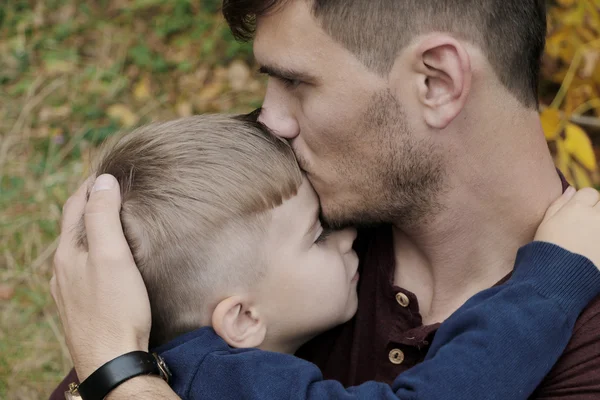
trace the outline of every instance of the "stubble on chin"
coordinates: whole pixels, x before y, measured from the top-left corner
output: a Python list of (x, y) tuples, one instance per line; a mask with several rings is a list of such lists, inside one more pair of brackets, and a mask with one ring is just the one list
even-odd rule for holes
[[(425, 223), (443, 209), (441, 200), (445, 191), (445, 173), (442, 152), (431, 143), (416, 139), (408, 127), (406, 114), (391, 92), (387, 90), (372, 96), (369, 106), (361, 117), (361, 123), (355, 136), (361, 139), (353, 144), (361, 151), (348, 151), (345, 157), (342, 152), (335, 168), (336, 180), (344, 184), (344, 193), (322, 193), (322, 220), (330, 227), (337, 229), (349, 226), (370, 227), (387, 223), (400, 224), (407, 227)], [(334, 190), (333, 184), (324, 190)], [(365, 152), (370, 156), (359, 156)], [(352, 146), (344, 146), (349, 150)]]

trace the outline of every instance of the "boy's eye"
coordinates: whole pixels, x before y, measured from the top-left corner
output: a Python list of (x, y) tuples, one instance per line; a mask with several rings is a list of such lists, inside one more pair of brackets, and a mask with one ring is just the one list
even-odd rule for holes
[(298, 87), (302, 82), (299, 80), (294, 79), (280, 78), (282, 82), (286, 88), (291, 89)]
[(315, 241), (315, 244), (321, 244), (325, 242), (330, 234), (332, 233), (332, 231), (327, 229), (323, 229), (321, 233), (317, 238)]

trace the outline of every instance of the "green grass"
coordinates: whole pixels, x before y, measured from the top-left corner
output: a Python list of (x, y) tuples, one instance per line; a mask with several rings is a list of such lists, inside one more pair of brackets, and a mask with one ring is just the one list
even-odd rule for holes
[(162, 0), (100, 0), (95, 2), (59, 0), (32, 1), (12, 0), (0, 7), (0, 399), (44, 399), (72, 366), (48, 286), (52, 271), (52, 256), (56, 247), (62, 204), (87, 173), (94, 148), (105, 139), (133, 121), (138, 124), (158, 119), (169, 119), (194, 113), (227, 111), (244, 112), (259, 106), (263, 93), (263, 84), (252, 72), (242, 90), (231, 92), (229, 66), (234, 62), (243, 66), (251, 63), (251, 46), (234, 42), (218, 11), (220, 1)]

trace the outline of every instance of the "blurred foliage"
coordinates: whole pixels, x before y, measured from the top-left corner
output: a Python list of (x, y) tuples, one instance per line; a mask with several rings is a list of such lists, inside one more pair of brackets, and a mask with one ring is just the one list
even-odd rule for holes
[(546, 137), (554, 153), (557, 166), (566, 176), (569, 181), (579, 187), (595, 186), (600, 183), (599, 179), (597, 157), (600, 153), (593, 146), (592, 141), (585, 129), (598, 136), (600, 128), (600, 51), (600, 3), (596, 0), (557, 0), (555, 5), (548, 10), (548, 33), (546, 49), (543, 59), (543, 78), (541, 98), (541, 119)]
[[(119, 130), (157, 119), (166, 119), (206, 112), (245, 112), (260, 106), (265, 84), (256, 73), (250, 44), (236, 43), (219, 13), (220, 0), (3, 0), (0, 14), (0, 399), (45, 399), (71, 365), (68, 353), (48, 287), (53, 253), (56, 247), (62, 203), (79, 184), (89, 168), (90, 152), (106, 138)], [(549, 12), (549, 33), (547, 50), (543, 60), (543, 80), (541, 88), (542, 123), (551, 148), (561, 169), (580, 187), (598, 183), (597, 152), (591, 144), (600, 138), (600, 43), (600, 6), (597, 0), (556, 0)]]
[(207, 112), (247, 112), (260, 106), (265, 88), (253, 65), (251, 45), (236, 43), (219, 13), (220, 0), (4, 0), (0, 9), (0, 399), (45, 399), (71, 365), (68, 353), (48, 288), (62, 205), (90, 168), (90, 152), (106, 138), (121, 129), (157, 119), (167, 119)]

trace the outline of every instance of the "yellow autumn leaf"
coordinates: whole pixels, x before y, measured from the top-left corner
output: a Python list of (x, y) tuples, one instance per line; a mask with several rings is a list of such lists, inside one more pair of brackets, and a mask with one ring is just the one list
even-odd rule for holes
[(553, 58), (558, 58), (560, 54), (561, 49), (563, 48), (563, 44), (568, 38), (570, 31), (565, 27), (559, 31), (551, 35), (547, 38), (546, 43), (545, 51), (547, 55)]
[(596, 33), (590, 29), (584, 26), (577, 25), (574, 28), (581, 38), (586, 42), (591, 42), (596, 39)]
[(123, 126), (127, 128), (134, 126), (139, 121), (139, 117), (134, 113), (130, 109), (130, 108), (123, 104), (116, 104), (111, 106), (107, 110), (107, 114), (110, 118), (115, 120), (119, 122)]
[(221, 81), (216, 81), (211, 83), (204, 86), (198, 95), (198, 99), (202, 101), (209, 100), (213, 99), (219, 96), (222, 92), (224, 87)]
[(575, 4), (576, 0), (556, 0), (557, 3), (563, 7), (569, 7)]
[(569, 9), (563, 16), (563, 23), (566, 25), (570, 25), (574, 26), (582, 24), (586, 15), (586, 10), (584, 2), (570, 1), (569, 2), (577, 5), (573, 8)]
[(571, 169), (573, 176), (575, 185), (577, 188), (592, 187), (593, 185), (590, 174), (587, 170), (577, 163), (571, 163)]
[(561, 118), (558, 110), (553, 108), (546, 108), (541, 112), (540, 117), (541, 122), (544, 133), (546, 140), (555, 140), (558, 135), (559, 131), (560, 123)]
[(558, 58), (567, 64), (571, 64), (572, 61), (575, 57), (577, 50), (582, 43), (580, 39), (572, 32), (568, 37), (567, 42), (569, 43), (565, 46), (562, 46), (559, 52), (559, 56)]
[(578, 126), (570, 123), (565, 127), (565, 147), (568, 153), (584, 167), (590, 171), (594, 171), (597, 167), (597, 162), (591, 141), (584, 130)]
[(569, 173), (569, 165), (571, 161), (571, 158), (567, 150), (565, 143), (563, 139), (559, 137), (556, 141), (556, 154), (555, 163), (558, 169), (564, 173), (565, 175)]
[[(595, 2), (591, 2), (587, 4), (586, 3), (588, 15), (587, 22), (591, 28), (595, 29), (596, 31), (600, 30), (600, 7), (598, 7), (598, 4), (592, 4)], [(597, 0), (594, 1), (597, 3)]]

